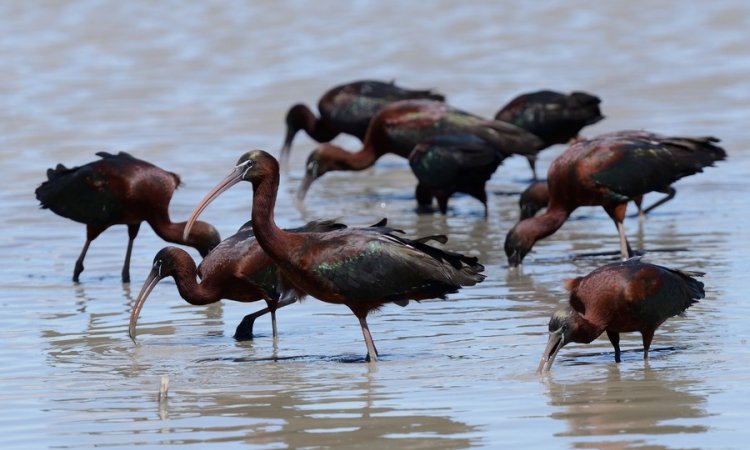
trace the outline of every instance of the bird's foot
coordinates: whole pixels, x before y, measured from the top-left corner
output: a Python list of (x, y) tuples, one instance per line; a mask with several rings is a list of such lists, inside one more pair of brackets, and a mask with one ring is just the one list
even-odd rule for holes
[(233, 336), (235, 340), (242, 341), (253, 340), (253, 332), (254, 322), (256, 317), (252, 317), (252, 314), (244, 317), (236, 329), (234, 336)]

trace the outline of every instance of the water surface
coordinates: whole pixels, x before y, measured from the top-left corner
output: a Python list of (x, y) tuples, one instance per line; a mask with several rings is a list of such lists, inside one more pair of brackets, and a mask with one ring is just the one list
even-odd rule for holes
[[(745, 129), (750, 93), (750, 56), (747, 45), (750, 6), (740, 0), (685, 6), (680, 2), (488, 2), (475, 4), (378, 2), (122, 2), (83, 0), (0, 3), (0, 99), (0, 154), (4, 189), (0, 192), (2, 339), (0, 438), (3, 448), (229, 447), (272, 448), (742, 448), (747, 437), (749, 307), (746, 299), (749, 143)], [(581, 209), (558, 233), (537, 245), (520, 272), (508, 270), (502, 248), (504, 236), (517, 219), (516, 195), (531, 175), (523, 158), (509, 158), (490, 181), (490, 218), (484, 222), (480, 203), (465, 197), (454, 197), (447, 217), (414, 214), (414, 180), (404, 160), (389, 155), (363, 173), (326, 175), (310, 191), (304, 212), (296, 209), (291, 200), (313, 141), (300, 134), (295, 141), (290, 174), (283, 176), (276, 217), (282, 226), (295, 226), (313, 218), (336, 217), (352, 225), (367, 225), (382, 217), (411, 234), (448, 233), (449, 248), (478, 256), (488, 269), (486, 282), (441, 300), (385, 308), (368, 321), (383, 358), (377, 365), (363, 363), (365, 348), (358, 323), (347, 308), (310, 299), (279, 312), (280, 338), (272, 340), (269, 320), (259, 319), (254, 342), (233, 341), (235, 324), (257, 306), (225, 302), (207, 307), (192, 307), (179, 298), (171, 280), (159, 284), (141, 313), (137, 346), (126, 335), (130, 310), (157, 250), (165, 245), (144, 225), (134, 247), (130, 286), (119, 282), (127, 235), (123, 226), (110, 229), (92, 244), (79, 285), (69, 280), (85, 237), (84, 227), (39, 209), (32, 192), (54, 164), (78, 165), (92, 160), (94, 152), (125, 150), (182, 175), (185, 185), (174, 196), (170, 214), (181, 221), (245, 150), (258, 147), (276, 153), (282, 142), (285, 109), (297, 101), (314, 105), (321, 93), (335, 84), (361, 78), (395, 79), (406, 86), (438, 88), (455, 105), (488, 117), (517, 93), (544, 88), (591, 91), (602, 97), (605, 120), (585, 130), (589, 135), (631, 127), (666, 133), (719, 136), (730, 155), (729, 161), (676, 183), (677, 198), (653, 213), (641, 227), (633, 218), (625, 224), (633, 245), (647, 249), (684, 248), (688, 251), (650, 253), (651, 262), (705, 272), (706, 299), (659, 328), (648, 364), (643, 363), (638, 334), (623, 335), (623, 363), (616, 365), (607, 339), (563, 349), (552, 373), (541, 378), (533, 373), (545, 344), (547, 317), (564, 300), (563, 279), (584, 274), (609, 261), (605, 258), (571, 258), (575, 254), (619, 248), (614, 226), (600, 208)], [(249, 217), (251, 186), (243, 183), (220, 198), (202, 215), (228, 236)], [(171, 379), (168, 402), (157, 402), (160, 376)], [(543, 152), (538, 166), (545, 169), (563, 146)], [(336, 142), (355, 150), (358, 141), (340, 136)]]

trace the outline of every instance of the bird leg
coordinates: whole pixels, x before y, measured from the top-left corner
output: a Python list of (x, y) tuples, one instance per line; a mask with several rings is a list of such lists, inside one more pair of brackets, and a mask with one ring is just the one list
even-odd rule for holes
[(634, 254), (627, 240), (625, 233), (624, 226), (622, 221), (616, 221), (616, 225), (619, 233), (620, 241), (620, 248), (622, 259), (626, 260), (633, 256)]
[(467, 190), (466, 193), (480, 201), (483, 205), (484, 209), (484, 219), (487, 220), (488, 216), (487, 195), (484, 186), (477, 187), (473, 187)]
[(140, 222), (136, 224), (128, 224), (128, 233), (129, 239), (124, 263), (122, 271), (122, 283), (129, 283), (130, 281), (129, 269), (133, 245), (133, 243), (139, 231), (140, 226)]
[(272, 336), (275, 338), (279, 337), (278, 336), (277, 328), (276, 315), (276, 311), (272, 309), (271, 313), (272, 331)]
[(655, 203), (648, 207), (642, 213), (646, 214), (654, 209), (659, 206), (670, 200), (675, 196), (676, 192), (674, 188), (670, 186), (667, 192), (667, 195)]
[(655, 329), (651, 329), (647, 330), (641, 331), (643, 343), (644, 361), (648, 361), (648, 352), (654, 335)]
[(441, 213), (441, 214), (446, 215), (447, 213), (447, 209), (448, 205), (449, 195), (447, 192), (443, 191), (438, 191), (435, 196), (437, 200), (438, 206)]
[(233, 338), (240, 341), (253, 339), (253, 329), (255, 320), (265, 314), (271, 312), (272, 316), (272, 321), (273, 337), (276, 338), (278, 337), (275, 321), (275, 311), (280, 308), (287, 306), (296, 302), (296, 298), (290, 298), (284, 299), (282, 298), (273, 309), (267, 307), (245, 316), (237, 327)]
[(82, 250), (77, 260), (75, 265), (73, 277), (73, 281), (77, 283), (79, 282), (79, 275), (84, 269), (83, 263), (84, 259), (89, 247), (92, 240), (87, 238), (84, 245)]
[(418, 183), (415, 189), (415, 197), (417, 201), (417, 212), (422, 213), (432, 212), (432, 205), (433, 197), (432, 190), (428, 187), (422, 184), (423, 183)]
[(607, 335), (615, 350), (615, 362), (620, 364), (621, 360), (621, 353), (620, 349), (619, 344), (620, 337), (618, 332), (606, 331)]
[(358, 318), (362, 329), (368, 352), (366, 359), (367, 362), (376, 362), (378, 358), (378, 353), (373, 340), (366, 321), (366, 317), (364, 316)]
[(639, 225), (642, 225), (645, 219), (645, 213), (643, 210), (642, 205), (643, 197), (642, 195), (633, 198), (633, 202), (634, 202), (637, 208), (637, 214), (639, 221)]

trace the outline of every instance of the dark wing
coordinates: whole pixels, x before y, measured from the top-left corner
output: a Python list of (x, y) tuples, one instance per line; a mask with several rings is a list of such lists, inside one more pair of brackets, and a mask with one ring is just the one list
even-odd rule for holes
[(496, 120), (492, 121), (487, 121), (474, 129), (475, 133), (483, 139), (492, 144), (496, 150), (506, 156), (513, 154), (524, 155), (536, 155), (539, 151), (545, 147), (544, 142), (537, 136), (523, 129), (512, 124), (501, 121)]
[(320, 101), (318, 106), (322, 117), (329, 121), (337, 124), (342, 131), (358, 136), (363, 137), (372, 118), (386, 105), (395, 101), (411, 99), (427, 99), (443, 101), (445, 97), (429, 90), (410, 90), (399, 87), (392, 83), (373, 80), (364, 80), (336, 87), (327, 93)]
[(384, 99), (390, 102), (394, 101), (412, 99), (425, 99), (439, 101), (445, 101), (445, 96), (430, 89), (424, 90), (415, 90), (403, 88), (398, 86), (393, 82), (389, 82), (371, 81), (364, 81), (359, 83), (359, 92), (364, 97), (377, 98)]
[(569, 95), (547, 90), (523, 94), (513, 99), (496, 114), (495, 119), (511, 123), (541, 138), (544, 142), (545, 147), (559, 143), (566, 143), (577, 136), (582, 128), (604, 119), (599, 107), (601, 100), (596, 96), (583, 92), (574, 92)]
[(646, 294), (643, 301), (635, 305), (637, 316), (651, 323), (659, 324), (669, 318), (682, 313), (688, 308), (699, 300), (705, 297), (704, 284), (693, 277), (704, 275), (699, 272), (685, 272), (668, 268), (661, 266), (634, 261), (631, 265), (638, 270), (633, 278), (641, 283), (636, 289), (642, 289)]
[(470, 177), (472, 181), (484, 183), (489, 179), (503, 159), (487, 142), (472, 134), (454, 134), (437, 136), (418, 144), (409, 156), (409, 161), (413, 172), (419, 181), (429, 187), (436, 187), (456, 185), (461, 182), (463, 178)]
[(455, 253), (445, 252), (418, 240), (414, 241), (366, 229), (352, 229), (341, 235), (329, 234), (324, 248), (320, 247), (319, 258), (314, 270), (333, 289), (348, 298), (368, 302), (387, 301), (401, 303), (410, 299), (423, 299), (441, 297), (456, 291), (462, 286), (473, 285), (485, 278), (480, 272), (485, 269), (473, 258)]
[(615, 193), (630, 198), (653, 191), (665, 192), (671, 184), (683, 177), (701, 172), (704, 167), (712, 166), (714, 162), (726, 158), (726, 151), (715, 144), (720, 141), (713, 137), (669, 137), (650, 134), (646, 137), (622, 136), (610, 136), (603, 139), (596, 139), (591, 142), (599, 147), (600, 158), (609, 161), (591, 176), (596, 183), (609, 189)]
[(78, 222), (95, 225), (106, 225), (116, 222), (120, 216), (123, 202), (110, 186), (109, 171), (97, 161), (78, 167), (68, 169), (62, 165), (58, 165), (55, 169), (49, 169), (47, 173), (48, 181), (43, 182), (35, 191), (36, 197), (40, 201), (42, 208), (47, 208), (59, 215)]

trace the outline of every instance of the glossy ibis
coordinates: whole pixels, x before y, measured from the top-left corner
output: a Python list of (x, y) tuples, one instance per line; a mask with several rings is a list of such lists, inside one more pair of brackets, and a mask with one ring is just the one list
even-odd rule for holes
[(318, 103), (319, 118), (305, 104), (295, 104), (288, 111), (286, 117), (286, 133), (280, 156), (282, 167), (287, 164), (293, 139), (299, 130), (304, 130), (311, 138), (320, 143), (328, 142), (341, 133), (348, 134), (363, 140), (371, 119), (383, 106), (394, 101), (410, 99), (426, 99), (444, 102), (444, 96), (431, 90), (413, 90), (400, 87), (393, 82), (386, 82), (374, 80), (362, 80), (336, 86), (323, 94)]
[(185, 222), (172, 223), (168, 210), (170, 201), (175, 190), (180, 184), (179, 176), (123, 152), (114, 155), (104, 152), (97, 152), (101, 159), (79, 167), (67, 168), (61, 164), (47, 171), (48, 181), (43, 182), (35, 191), (42, 208), (47, 208), (59, 215), (87, 225), (86, 241), (75, 266), (73, 280), (78, 283), (80, 274), (84, 269), (83, 262), (91, 242), (110, 226), (120, 224), (127, 225), (129, 238), (126, 256), (122, 271), (122, 282), (129, 282), (129, 269), (133, 243), (143, 221), (148, 222), (159, 237), (169, 242), (193, 246), (203, 257), (220, 242), (219, 234), (213, 226), (204, 222), (199, 223), (189, 238), (182, 239)]
[(284, 276), (297, 289), (326, 302), (347, 305), (359, 320), (367, 347), (369, 361), (375, 361), (378, 355), (366, 321), (367, 314), (389, 302), (405, 306), (409, 301), (443, 297), (447, 294), (456, 292), (460, 287), (473, 285), (483, 280), (483, 267), (476, 258), (441, 250), (425, 243), (431, 239), (444, 241), (444, 237), (431, 237), (413, 240), (397, 236), (391, 228), (384, 227), (362, 228), (350, 228), (326, 232), (291, 233), (278, 228), (274, 221), (274, 210), (279, 182), (279, 163), (269, 154), (261, 150), (254, 150), (243, 155), (232, 172), (211, 191), (196, 208), (189, 221), (195, 220), (201, 212), (210, 202), (232, 186), (243, 180), (251, 182), (253, 187), (252, 224), (258, 243), (276, 263)]
[(407, 158), (417, 144), (435, 136), (455, 134), (473, 135), (485, 141), (496, 150), (501, 159), (514, 154), (533, 155), (543, 143), (539, 138), (515, 126), (505, 122), (485, 119), (460, 110), (441, 102), (425, 100), (405, 100), (388, 104), (373, 118), (360, 151), (352, 153), (330, 143), (320, 145), (309, 155), (306, 166), (306, 172), (297, 195), (299, 201), (303, 200), (310, 186), (316, 179), (331, 171), (360, 171), (370, 167), (384, 154), (391, 153)]
[(643, 262), (638, 257), (622, 262), (612, 263), (599, 268), (585, 276), (567, 280), (566, 287), (570, 292), (569, 304), (553, 314), (549, 323), (549, 339), (536, 372), (550, 369), (559, 350), (570, 342), (590, 343), (605, 331), (615, 350), (615, 361), (620, 363), (619, 333), (637, 331), (642, 334), (644, 355), (644, 360), (648, 360), (648, 352), (655, 330), (667, 319), (681, 313), (705, 296), (703, 284), (692, 277), (704, 275), (699, 272), (685, 272)]
[(451, 134), (433, 137), (416, 145), (409, 156), (409, 161), (413, 172), (419, 181), (416, 191), (417, 202), (420, 209), (426, 209), (432, 204), (432, 197), (436, 198), (441, 213), (446, 215), (448, 202), (452, 194), (458, 192), (465, 193), (479, 200), (484, 205), (484, 218), (488, 217), (487, 198), (485, 185), (502, 161), (504, 155), (500, 154), (486, 141), (474, 135), (468, 134)]
[[(277, 332), (275, 312), (278, 308), (291, 304), (300, 296), (296, 291), (286, 288), (289, 284), (280, 279), (276, 266), (259, 245), (254, 236), (251, 222), (249, 220), (233, 235), (219, 243), (202, 261), (197, 268), (192, 258), (184, 250), (174, 247), (165, 247), (156, 254), (151, 270), (136, 301), (131, 314), (129, 332), (131, 338), (135, 339), (136, 324), (141, 310), (150, 293), (160, 280), (170, 276), (174, 278), (180, 296), (189, 303), (195, 305), (207, 305), (224, 299), (246, 302), (265, 300), (267, 307), (255, 313), (247, 315), (236, 329), (234, 339), (243, 340), (252, 339), (252, 332), (255, 319), (268, 312), (271, 312), (273, 336), (277, 337)], [(328, 231), (345, 227), (345, 225), (327, 221), (309, 223), (303, 227), (287, 230), (291, 232), (310, 231)], [(200, 278), (200, 282), (196, 283), (196, 276)], [(287, 296), (282, 299), (282, 292)]]
[(726, 152), (716, 144), (719, 140), (713, 137), (674, 137), (639, 131), (627, 131), (604, 134), (589, 140), (580, 141), (572, 145), (553, 161), (548, 172), (548, 183), (550, 198), (549, 206), (543, 214), (520, 221), (508, 232), (504, 245), (509, 264), (517, 267), (537, 241), (552, 234), (562, 226), (572, 212), (580, 206), (602, 206), (615, 223), (619, 233), (621, 254), (624, 259), (632, 255), (624, 230), (623, 223), (628, 201), (653, 191), (669, 192), (672, 183), (681, 178), (699, 172), (716, 161), (725, 159)]

